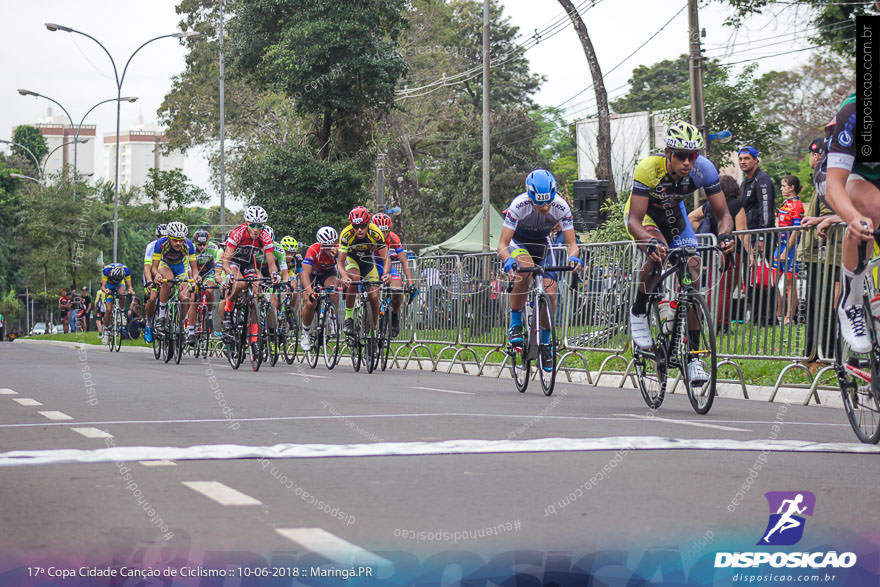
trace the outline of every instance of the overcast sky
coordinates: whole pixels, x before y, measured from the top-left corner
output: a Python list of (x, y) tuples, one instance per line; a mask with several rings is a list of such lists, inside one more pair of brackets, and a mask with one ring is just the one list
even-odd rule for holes
[[(76, 123), (94, 103), (117, 95), (111, 62), (98, 45), (81, 35), (47, 31), (43, 22), (55, 22), (86, 32), (103, 42), (121, 69), (131, 53), (143, 42), (155, 36), (176, 32), (180, 18), (175, 11), (176, 0), (41, 0), (34, 2), (0, 0), (0, 31), (3, 74), (0, 78), (0, 138), (10, 138), (14, 125), (39, 121), (50, 105), (46, 100), (18, 96), (17, 87), (45, 94), (64, 104)], [(625, 93), (625, 84), (635, 66), (681, 55), (688, 51), (686, 0), (606, 0), (597, 2), (574, 0), (585, 20), (603, 72), (611, 100)], [(791, 33), (802, 28), (796, 24), (806, 13), (786, 4), (770, 11), (784, 11), (780, 18), (754, 17), (733, 39), (731, 29), (721, 26), (729, 11), (714, 3), (701, 7), (700, 24), (708, 32), (704, 42), (706, 54), (730, 63), (807, 47), (806, 36)], [(183, 70), (185, 50), (175, 39), (163, 39), (146, 46), (134, 57), (124, 80), (122, 95), (138, 96), (138, 103), (122, 105), (121, 130), (134, 126), (141, 114), (147, 124), (156, 124), (156, 112), (175, 75)], [(536, 97), (542, 105), (560, 105), (590, 84), (589, 70), (575, 32), (570, 25), (526, 52), (533, 70), (548, 78)], [(557, 0), (503, 0), (504, 9), (521, 31), (523, 41), (564, 14)], [(104, 175), (103, 134), (115, 132), (115, 107), (111, 102), (93, 111), (84, 123), (97, 125), (95, 177)], [(184, 170), (192, 180), (214, 194), (204, 152), (188, 152)], [(809, 58), (809, 51), (759, 60), (760, 71), (791, 68)], [(565, 103), (567, 117), (573, 119), (595, 112), (592, 89)], [(652, 40), (627, 61), (623, 60), (672, 18), (671, 22)]]

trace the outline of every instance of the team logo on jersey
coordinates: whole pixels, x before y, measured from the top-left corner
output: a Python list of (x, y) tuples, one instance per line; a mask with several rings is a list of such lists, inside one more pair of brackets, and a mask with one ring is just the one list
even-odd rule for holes
[(838, 141), (841, 146), (848, 147), (852, 145), (853, 141), (853, 137), (851, 133), (844, 129), (838, 136)]

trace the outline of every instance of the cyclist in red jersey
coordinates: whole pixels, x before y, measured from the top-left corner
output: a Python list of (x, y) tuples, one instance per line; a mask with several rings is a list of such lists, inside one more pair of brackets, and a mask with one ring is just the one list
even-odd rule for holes
[[(317, 241), (309, 247), (303, 259), (301, 279), (305, 302), (301, 313), (302, 323), (302, 331), (300, 346), (306, 351), (310, 350), (310, 330), (317, 304), (314, 289), (315, 285), (319, 285), (324, 288), (334, 290), (337, 285), (338, 232), (330, 226), (323, 226), (316, 233)], [(334, 292), (331, 297), (331, 302), (334, 306), (338, 306), (338, 295)]]
[(231, 314), (234, 308), (234, 302), (246, 286), (245, 282), (232, 281), (243, 277), (260, 273), (256, 263), (255, 254), (258, 248), (263, 251), (274, 283), (278, 283), (281, 278), (274, 257), (274, 249), (270, 234), (264, 229), (269, 216), (261, 206), (250, 206), (245, 210), (244, 217), (245, 222), (230, 233), (225, 243), (226, 247), (222, 259), (222, 265), (227, 277), (222, 286), (228, 290), (224, 307), (223, 326), (224, 331), (228, 331), (231, 326)]
[[(386, 238), (385, 243), (388, 248), (390, 262), (399, 261), (407, 280), (408, 285), (407, 290), (410, 303), (418, 293), (409, 265), (406, 253), (397, 234), (392, 231), (392, 218), (384, 213), (373, 214), (372, 221), (382, 231)], [(392, 294), (391, 335), (393, 339), (398, 336), (400, 327), (399, 310), (403, 297), (403, 292)], [(390, 272), (391, 278), (391, 287), (395, 289), (402, 289), (402, 280), (399, 272), (393, 265)]]

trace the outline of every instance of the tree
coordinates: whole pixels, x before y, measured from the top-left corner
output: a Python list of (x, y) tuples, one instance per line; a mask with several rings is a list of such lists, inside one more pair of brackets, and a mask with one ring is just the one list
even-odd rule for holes
[[(688, 105), (690, 100), (689, 91), (689, 55), (683, 54), (674, 60), (664, 60), (651, 65), (640, 65), (633, 70), (632, 76), (629, 80), (630, 88), (625, 96), (611, 103), (612, 109), (616, 112), (623, 113), (643, 111), (656, 111)], [(704, 85), (710, 85), (726, 78), (726, 74), (717, 59), (705, 59), (703, 62), (706, 68), (704, 76)]]
[[(15, 128), (12, 141), (19, 144), (12, 146), (12, 151), (27, 162), (28, 166), (34, 169), (35, 174), (39, 174), (41, 170), (34, 165), (42, 164), (44, 158), (48, 152), (46, 141), (41, 131), (35, 127), (28, 125), (21, 125)], [(36, 158), (36, 163), (30, 154), (31, 152)], [(30, 152), (26, 150), (19, 145), (26, 147)]]
[(208, 195), (203, 189), (192, 184), (180, 169), (160, 170), (152, 167), (148, 172), (147, 182), (143, 187), (144, 195), (156, 206), (162, 205), (169, 211), (188, 206), (197, 202), (204, 202), (208, 200)]

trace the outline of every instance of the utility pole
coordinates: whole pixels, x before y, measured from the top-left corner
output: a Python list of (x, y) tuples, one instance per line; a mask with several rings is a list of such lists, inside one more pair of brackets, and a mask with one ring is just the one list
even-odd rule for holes
[[(703, 89), (701, 43), (698, 16), (698, 0), (688, 0), (689, 40), (690, 65), (689, 72), (691, 107), (691, 116), (692, 124), (698, 128), (702, 134), (706, 143), (706, 130)], [(694, 194), (694, 210), (699, 204), (699, 194), (701, 190), (696, 190)]]
[(377, 156), (377, 178), (376, 213), (385, 212), (386, 205), (385, 198), (385, 186), (384, 163), (385, 154), (381, 151)]
[(490, 65), (489, 60), (490, 18), (490, 0), (484, 0), (483, 7), (483, 77), (482, 142), (483, 153), (482, 162), (482, 210), (483, 232), (483, 251), (487, 253), (490, 249), (489, 203), (490, 197), (490, 176), (489, 167), (490, 163), (489, 104), (490, 85), (489, 81)]
[(224, 43), (224, 0), (220, 0), (219, 5), (220, 14), (219, 15), (219, 88), (220, 96), (219, 113), (220, 119), (219, 123), (220, 141), (220, 218), (221, 232), (225, 231), (225, 118), (224, 55), (223, 51)]

